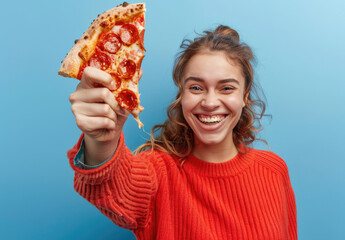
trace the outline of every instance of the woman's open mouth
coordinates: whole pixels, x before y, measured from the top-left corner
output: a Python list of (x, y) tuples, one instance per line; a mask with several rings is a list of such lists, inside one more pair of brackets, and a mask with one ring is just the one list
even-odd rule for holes
[(225, 119), (227, 115), (222, 114), (212, 115), (199, 114), (195, 114), (195, 115), (200, 122), (206, 124), (210, 125), (219, 123)]

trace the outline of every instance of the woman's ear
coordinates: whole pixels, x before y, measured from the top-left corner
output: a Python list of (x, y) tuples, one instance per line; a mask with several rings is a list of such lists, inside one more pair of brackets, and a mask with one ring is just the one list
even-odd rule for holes
[(243, 101), (243, 107), (242, 105), (243, 109), (247, 104), (249, 93), (250, 92), (248, 92), (244, 94)]

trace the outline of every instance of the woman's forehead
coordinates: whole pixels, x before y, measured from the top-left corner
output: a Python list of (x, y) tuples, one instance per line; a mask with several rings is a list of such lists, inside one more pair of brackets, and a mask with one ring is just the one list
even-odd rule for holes
[(187, 63), (182, 76), (182, 79), (185, 85), (187, 79), (193, 78), (200, 79), (207, 81), (215, 81), (227, 79), (235, 79), (240, 82), (244, 82), (244, 78), (242, 68), (240, 64), (236, 61), (230, 58), (221, 52), (209, 52), (205, 53), (199, 53), (193, 56)]

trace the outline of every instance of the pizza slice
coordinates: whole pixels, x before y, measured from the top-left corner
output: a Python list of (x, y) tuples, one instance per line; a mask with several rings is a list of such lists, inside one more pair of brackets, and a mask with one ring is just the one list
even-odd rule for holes
[(67, 77), (75, 78), (80, 80), (84, 69), (88, 66), (94, 67), (109, 73), (113, 78), (116, 84), (117, 88), (113, 93), (119, 105), (129, 111), (138, 123), (140, 129), (143, 125), (139, 119), (139, 113), (144, 109), (140, 104), (140, 96), (138, 86), (141, 64), (144, 56), (145, 10), (145, 3), (132, 4), (124, 3), (99, 15), (79, 40), (76, 40), (74, 45), (63, 61), (58, 74)]

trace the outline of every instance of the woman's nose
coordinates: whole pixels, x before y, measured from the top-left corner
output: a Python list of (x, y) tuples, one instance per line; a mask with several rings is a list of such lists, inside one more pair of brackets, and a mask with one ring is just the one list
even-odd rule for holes
[(220, 103), (220, 102), (217, 95), (214, 91), (210, 91), (206, 93), (205, 93), (201, 102), (201, 106), (207, 109), (211, 109), (211, 110), (218, 107)]

